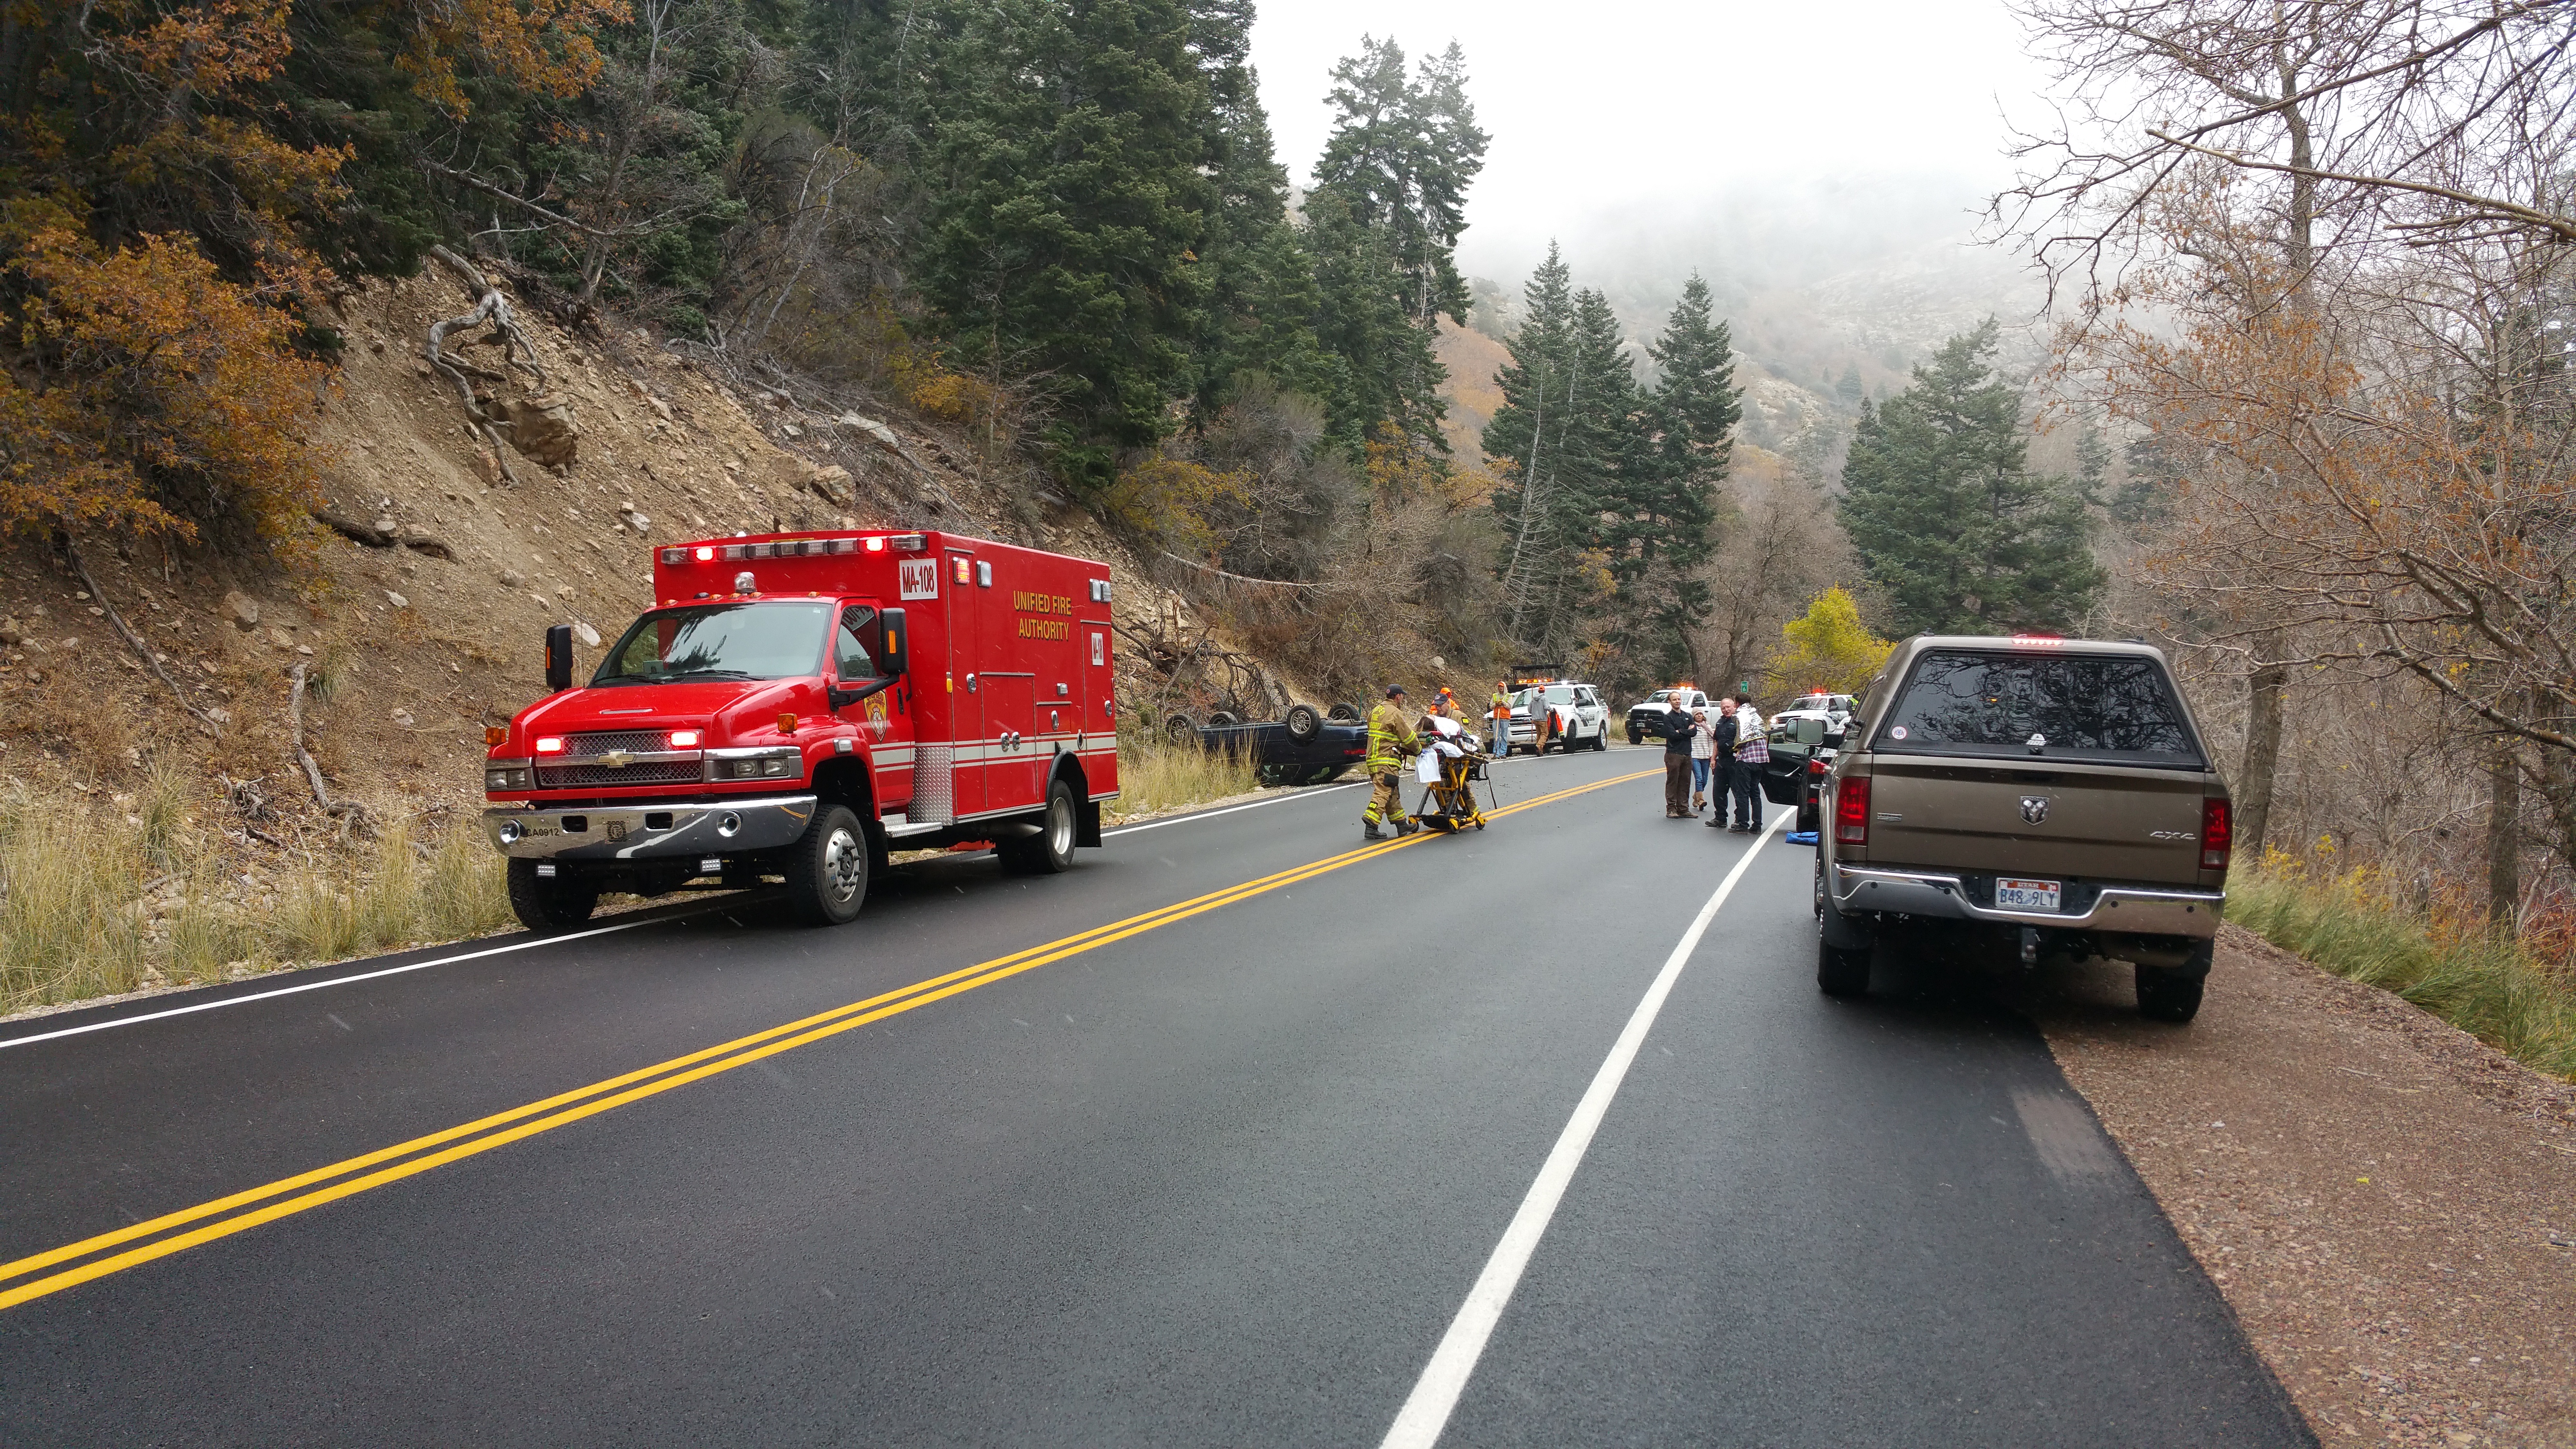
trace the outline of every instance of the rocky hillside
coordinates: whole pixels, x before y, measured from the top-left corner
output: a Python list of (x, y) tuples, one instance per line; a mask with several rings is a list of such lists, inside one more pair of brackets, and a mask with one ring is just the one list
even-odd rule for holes
[[(100, 538), (12, 546), (0, 564), (0, 787), (127, 809), (151, 773), (184, 772), (200, 818), (267, 866), (345, 829), (325, 814), (294, 750), (296, 672), (309, 682), (299, 721), (327, 791), (385, 817), (446, 816), (479, 804), (481, 734), (540, 691), (542, 630), (570, 622), (586, 668), (646, 600), (652, 546), (713, 533), (857, 526), (940, 527), (1107, 559), (1117, 580), (1124, 697), (1203, 708), (1218, 702), (1156, 672), (1206, 635), (1183, 599), (1154, 585), (1086, 512), (1028, 501), (993, 478), (971, 444), (917, 417), (832, 403), (789, 385), (742, 384), (718, 358), (666, 344), (639, 330), (573, 335), (522, 311), (545, 381), (506, 361), (497, 342), (447, 342), (516, 443), (499, 461), (471, 427), (454, 384), (422, 360), (429, 327), (472, 304), (463, 284), (438, 270), (345, 298), (346, 370), (316, 425), (336, 455), (309, 527), (270, 546), (225, 549)], [(1277, 703), (1300, 688), (1254, 660), (1241, 659)], [(119, 623), (151, 650), (148, 664)]]

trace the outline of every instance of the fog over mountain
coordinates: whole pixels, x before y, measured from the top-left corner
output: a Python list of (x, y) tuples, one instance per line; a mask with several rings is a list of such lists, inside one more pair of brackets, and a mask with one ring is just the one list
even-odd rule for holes
[(1300, 183), (1324, 139), (1331, 66), (1367, 33), (1394, 37), (1416, 56), (1460, 45), (1479, 121), (1492, 137), (1458, 253), (1461, 270), (1480, 281), (1479, 329), (1507, 331), (1521, 284), (1555, 238), (1580, 285), (1601, 287), (1622, 314), (1639, 356), (1692, 270), (1706, 276), (1747, 360), (1747, 438), (1770, 447), (1809, 409), (1850, 410), (1838, 387), (1856, 369), (1861, 389), (1883, 397), (1942, 339), (1992, 314), (2024, 334), (2005, 359), (2017, 371), (2037, 361), (2033, 316), (2043, 297), (2008, 250), (1978, 244), (1974, 222), (1985, 196), (2008, 181), (2008, 117), (2035, 113), (2036, 77), (2015, 22), (1997, 0), (1925, 6), (1913, 0), (1861, 0), (1828, 9), (1702, 0), (1649, 0), (1582, 15), (1515, 0), (1464, 10), (1423, 0), (1300, 0), (1261, 8), (1252, 51), (1283, 163)]
[[(1642, 350), (1694, 270), (1707, 279), (1746, 362), (1739, 379), (1747, 388), (1746, 438), (1776, 449), (1814, 417), (1851, 412), (1854, 388), (1880, 398), (1905, 384), (1911, 368), (1943, 340), (1995, 315), (2007, 328), (2006, 361), (2015, 372), (2037, 366), (2045, 331), (2036, 319), (2045, 294), (2016, 249), (1981, 241), (1974, 220), (1984, 192), (1969, 176), (1918, 173), (1746, 178), (1699, 196), (1631, 201), (1565, 217), (1554, 236), (1580, 284), (1601, 288), (1626, 322), (1641, 368), (1650, 366)], [(1505, 336), (1515, 324), (1521, 282), (1545, 252), (1549, 235), (1471, 231), (1461, 246), (1461, 266), (1476, 280), (1478, 329)]]

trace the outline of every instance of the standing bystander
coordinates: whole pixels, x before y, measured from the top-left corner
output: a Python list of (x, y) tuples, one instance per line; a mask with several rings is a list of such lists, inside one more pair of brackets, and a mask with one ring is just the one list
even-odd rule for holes
[(1762, 817), (1761, 773), (1769, 760), (1765, 722), (1748, 698), (1738, 708), (1735, 759), (1731, 788), (1737, 801), (1738, 828), (1748, 833), (1760, 833)]
[[(1696, 816), (1704, 810), (1715, 761), (1715, 745), (1714, 734), (1704, 709), (1690, 711), (1698, 727), (1691, 740), (1690, 753), (1693, 784), (1692, 788), (1691, 813)], [(1723, 807), (1725, 784), (1721, 774), (1718, 786), (1721, 812)]]
[(1667, 819), (1691, 818), (1691, 813), (1683, 808), (1689, 794), (1694, 764), (1692, 742), (1703, 729), (1690, 711), (1676, 703), (1671, 709), (1665, 740), (1665, 798)]

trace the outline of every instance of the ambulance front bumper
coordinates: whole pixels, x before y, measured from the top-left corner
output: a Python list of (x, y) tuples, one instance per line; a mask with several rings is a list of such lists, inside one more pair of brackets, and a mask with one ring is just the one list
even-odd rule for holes
[(517, 806), (486, 809), (481, 817), (486, 838), (505, 856), (515, 859), (620, 861), (682, 856), (711, 857), (743, 854), (785, 846), (802, 837), (818, 806), (815, 794), (701, 802), (651, 802), (628, 806), (578, 807)]

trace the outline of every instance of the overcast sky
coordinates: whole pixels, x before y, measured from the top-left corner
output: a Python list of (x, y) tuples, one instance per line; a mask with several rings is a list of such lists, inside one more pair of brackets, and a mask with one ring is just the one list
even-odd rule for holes
[(1493, 143), (1472, 197), (1460, 259), (1470, 273), (1507, 278), (1524, 273), (1551, 235), (1580, 236), (1593, 218), (1671, 205), (1676, 216), (1703, 211), (1712, 195), (1742, 196), (1808, 178), (1884, 175), (1955, 179), (1962, 214), (2009, 172), (1999, 111), (2028, 117), (2039, 77), (2022, 53), (2019, 29), (1997, 0), (1614, 0), (1589, 6), (1498, 0), (1469, 4), (1413, 0), (1264, 0), (1252, 49), (1283, 164), (1304, 183), (1328, 133), (1329, 68), (1367, 33), (1394, 35), (1412, 57), (1459, 40), (1469, 61), (1470, 94)]

